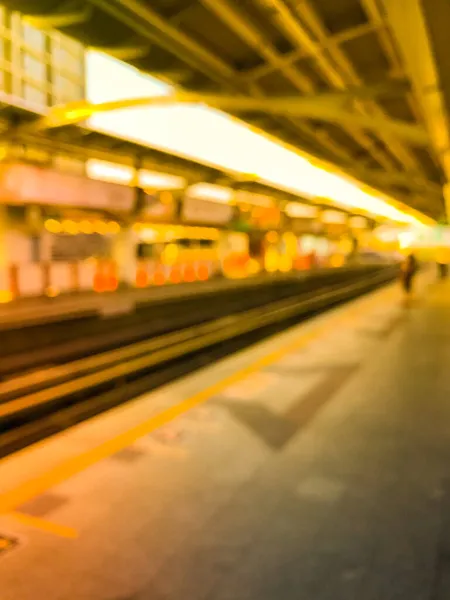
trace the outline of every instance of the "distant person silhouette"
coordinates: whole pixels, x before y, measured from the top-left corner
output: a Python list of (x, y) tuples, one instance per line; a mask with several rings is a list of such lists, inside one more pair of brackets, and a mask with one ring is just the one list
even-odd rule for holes
[(409, 254), (403, 262), (401, 266), (401, 282), (404, 292), (409, 295), (412, 292), (414, 279), (418, 269), (418, 264), (416, 259), (413, 254)]
[(438, 274), (440, 279), (444, 279), (447, 277), (448, 273), (448, 264), (441, 262), (437, 262)]

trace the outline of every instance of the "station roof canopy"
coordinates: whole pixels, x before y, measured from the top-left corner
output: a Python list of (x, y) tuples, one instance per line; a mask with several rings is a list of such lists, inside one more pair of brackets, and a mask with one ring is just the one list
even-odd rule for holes
[[(344, 171), (435, 218), (441, 217), (444, 211), (443, 185), (449, 178), (450, 163), (447, 107), (450, 102), (450, 55), (447, 51), (447, 33), (450, 22), (450, 2), (445, 0), (225, 0), (76, 0), (67, 3), (51, 0), (1, 0), (4, 5), (30, 16), (36, 26), (55, 28), (85, 43), (133, 65), (143, 71), (175, 84), (188, 91), (210, 96), (235, 96), (255, 101), (243, 108), (236, 103), (230, 112), (293, 145), (338, 166)], [(301, 104), (298, 99), (314, 100)]]

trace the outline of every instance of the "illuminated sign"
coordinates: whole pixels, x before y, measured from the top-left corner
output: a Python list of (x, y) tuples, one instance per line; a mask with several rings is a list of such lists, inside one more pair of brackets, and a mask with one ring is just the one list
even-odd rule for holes
[(326, 210), (321, 213), (320, 220), (324, 223), (334, 225), (345, 225), (347, 222), (347, 214), (342, 212), (331, 210)]
[(368, 220), (364, 217), (358, 216), (354, 216), (349, 218), (349, 226), (354, 229), (366, 229), (368, 226)]
[(446, 226), (437, 226), (435, 227), (428, 227), (417, 230), (412, 229), (407, 231), (401, 232), (398, 237), (399, 237), (400, 246), (404, 248), (450, 248), (450, 227)]
[(71, 174), (19, 163), (0, 165), (0, 187), (1, 199), (4, 203), (21, 204), (31, 204), (100, 209), (127, 212), (131, 211), (135, 200), (135, 194), (133, 189), (129, 187), (112, 183), (99, 181)]
[(105, 236), (95, 233), (90, 235), (80, 234), (71, 236), (67, 235), (50, 234), (51, 261), (61, 261), (66, 262), (84, 260), (91, 257), (104, 258), (111, 256), (112, 244), (112, 240)]
[(309, 219), (316, 217), (318, 214), (318, 208), (314, 206), (308, 205), (303, 204), (295, 202), (289, 202), (286, 206), (285, 211), (288, 216), (292, 218)]
[(228, 225), (232, 219), (234, 212), (234, 207), (226, 204), (220, 204), (216, 202), (189, 197), (188, 196), (183, 199), (181, 217), (184, 222), (217, 225)]

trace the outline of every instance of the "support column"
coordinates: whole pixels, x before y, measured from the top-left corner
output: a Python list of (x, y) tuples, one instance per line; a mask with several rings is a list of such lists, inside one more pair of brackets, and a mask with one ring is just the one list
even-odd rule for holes
[(122, 229), (120, 233), (116, 235), (113, 245), (112, 252), (112, 256), (117, 266), (117, 275), (120, 283), (130, 286), (135, 286), (137, 262), (136, 255), (137, 236), (132, 227), (127, 227)]
[(0, 206), (0, 269), (3, 269), (9, 265), (10, 259), (9, 250), (7, 242), (8, 221), (7, 220), (7, 210), (6, 206)]
[(17, 294), (17, 273), (15, 273), (12, 264), (13, 259), (11, 249), (11, 244), (8, 238), (8, 223), (7, 206), (0, 206), (0, 303), (8, 302), (14, 298)]

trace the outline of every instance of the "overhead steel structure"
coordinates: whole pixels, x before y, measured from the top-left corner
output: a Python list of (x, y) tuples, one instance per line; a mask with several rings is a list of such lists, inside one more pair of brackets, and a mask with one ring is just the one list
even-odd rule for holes
[[(448, 179), (447, 106), (448, 100), (445, 39), (450, 7), (447, 0), (154, 0), (78, 0), (56, 2), (52, 0), (2, 0), (4, 5), (28, 15), (35, 26), (55, 28), (149, 73), (176, 84), (178, 101), (203, 101), (233, 113), (297, 147), (333, 163), (357, 178), (438, 219), (444, 214), (443, 187)], [(40, 121), (40, 128), (64, 124), (65, 113), (61, 122)]]
[[(24, 106), (20, 106), (16, 99), (14, 104), (2, 101), (0, 95), (0, 132), (4, 140), (0, 146), (0, 155), (28, 159), (43, 166), (50, 167), (61, 157), (78, 161), (83, 164), (92, 159), (120, 166), (146, 170), (180, 177), (185, 180), (186, 186), (201, 182), (224, 186), (255, 194), (272, 197), (282, 204), (299, 200), (298, 196), (267, 185), (252, 178), (240, 177), (235, 174), (157, 149), (151, 148), (143, 144), (113, 136), (82, 125), (67, 124), (62, 127), (48, 128), (36, 136), (32, 129), (44, 118)], [(16, 135), (10, 135), (11, 123), (19, 123), (23, 130)], [(317, 203), (318, 208), (330, 208), (327, 204)], [(302, 203), (309, 204), (309, 200), (305, 198)]]

